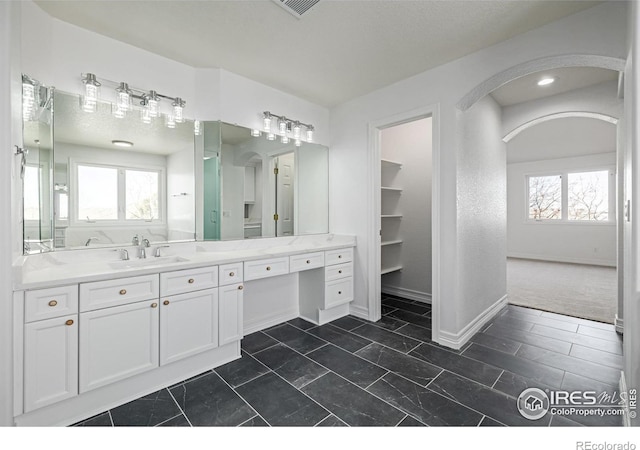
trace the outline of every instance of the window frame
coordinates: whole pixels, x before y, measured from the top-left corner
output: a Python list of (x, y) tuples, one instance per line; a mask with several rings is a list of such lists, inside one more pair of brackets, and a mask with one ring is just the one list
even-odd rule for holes
[[(117, 164), (70, 158), (70, 187), (71, 195), (69, 195), (69, 225), (73, 227), (95, 227), (96, 225), (108, 227), (128, 227), (141, 228), (153, 225), (166, 225), (165, 205), (167, 200), (166, 191), (166, 168), (161, 166), (145, 166), (138, 164)], [(79, 195), (78, 184), (78, 166), (84, 166), (114, 169), (118, 171), (117, 179), (118, 199), (117, 205), (118, 219), (114, 220), (78, 220)], [(139, 219), (126, 219), (126, 170), (150, 172), (158, 173), (158, 219), (151, 220)]]
[[(617, 223), (616, 208), (616, 182), (617, 176), (616, 167), (611, 165), (599, 166), (565, 169), (530, 172), (524, 173), (524, 181), (525, 185), (524, 194), (524, 220), (526, 224), (533, 224), (550, 225), (557, 224), (566, 225), (568, 224), (582, 226), (582, 225), (593, 226), (613, 226)], [(609, 176), (608, 189), (608, 219), (599, 221), (595, 220), (583, 220), (569, 219), (568, 214), (569, 205), (568, 200), (569, 196), (568, 183), (569, 174), (575, 174), (607, 171)], [(561, 176), (561, 217), (558, 219), (533, 219), (529, 217), (529, 196), (530, 178), (535, 177), (544, 177), (547, 176)]]

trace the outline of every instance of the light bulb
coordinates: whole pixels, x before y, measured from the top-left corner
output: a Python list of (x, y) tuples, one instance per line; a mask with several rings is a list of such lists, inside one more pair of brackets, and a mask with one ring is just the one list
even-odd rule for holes
[(308, 142), (312, 142), (313, 140), (313, 133), (314, 129), (312, 127), (307, 129), (306, 136)]
[(23, 119), (27, 121), (31, 120), (33, 113), (35, 109), (35, 87), (30, 81), (23, 78), (22, 92), (23, 102)]
[(143, 108), (141, 111), (141, 121), (146, 124), (150, 124), (152, 120), (151, 118), (150, 111), (148, 108)]
[(301, 133), (300, 123), (298, 122), (296, 122), (293, 128), (293, 135), (294, 139), (299, 140), (301, 135), (300, 133)]
[(175, 128), (176, 126), (176, 122), (174, 116), (171, 114), (167, 114), (165, 117), (165, 125), (169, 128)]
[(279, 134), (284, 136), (285, 134), (286, 136), (287, 129), (287, 125), (285, 121), (280, 121), (279, 124)]
[(184, 105), (184, 101), (180, 98), (176, 98), (173, 104), (173, 115), (176, 123), (183, 123), (184, 121), (183, 110)]
[(198, 120), (194, 120), (194, 134), (197, 136), (201, 135), (201, 122)]
[(251, 132), (251, 136), (255, 137), (259, 137), (261, 134), (260, 130), (256, 129), (252, 129)]
[(150, 91), (146, 100), (146, 105), (149, 111), (149, 115), (154, 118), (159, 116), (159, 103), (156, 91), (151, 90), (153, 91)]
[(296, 139), (295, 141), (295, 145), (296, 147), (300, 147), (301, 145), (301, 141), (300, 139)]
[(271, 118), (269, 113), (267, 111), (265, 114), (264, 112), (263, 127), (265, 132), (270, 133), (271, 129)]
[(274, 133), (268, 133), (267, 136), (267, 140), (272, 141), (273, 141), (277, 138), (276, 137)]
[(124, 118), (126, 114), (126, 111), (122, 110), (117, 104), (113, 104), (115, 105), (112, 105), (112, 113), (114, 117), (119, 118)]
[(287, 144), (289, 143), (289, 139), (287, 135), (286, 134), (281, 136), (281, 143), (283, 144)]
[(116, 102), (118, 109), (125, 113), (131, 109), (131, 92), (128, 87), (128, 83), (121, 82), (119, 87), (116, 90), (117, 94), (117, 98)]
[(83, 111), (91, 113), (95, 112), (97, 109), (97, 105), (99, 97), (99, 88), (101, 85), (97, 80), (94, 74), (87, 73), (85, 77), (82, 81), (85, 85), (84, 95), (81, 101)]

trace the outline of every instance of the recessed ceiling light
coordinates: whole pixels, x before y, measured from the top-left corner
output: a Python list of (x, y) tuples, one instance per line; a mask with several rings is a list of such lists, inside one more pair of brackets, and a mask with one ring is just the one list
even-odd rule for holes
[(544, 77), (537, 82), (538, 86), (545, 86), (551, 84), (555, 81), (555, 78), (551, 77)]
[(121, 147), (131, 147), (134, 145), (133, 143), (129, 141), (119, 140), (113, 140), (111, 141), (113, 145)]

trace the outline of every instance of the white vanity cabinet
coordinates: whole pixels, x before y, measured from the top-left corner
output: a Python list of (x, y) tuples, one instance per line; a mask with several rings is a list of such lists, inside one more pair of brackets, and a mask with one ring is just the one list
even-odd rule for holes
[(79, 389), (81, 393), (109, 384), (158, 367), (159, 363), (159, 307), (157, 298), (124, 305), (94, 310), (80, 314), (80, 351), (79, 360), (80, 368)]
[(219, 287), (219, 301), (220, 323), (219, 333), (220, 345), (222, 345), (242, 339), (243, 335), (243, 299), (244, 287), (242, 283), (238, 283)]

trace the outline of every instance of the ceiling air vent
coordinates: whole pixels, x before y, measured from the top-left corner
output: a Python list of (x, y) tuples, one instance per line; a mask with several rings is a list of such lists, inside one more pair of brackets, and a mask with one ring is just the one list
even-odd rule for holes
[(277, 4), (297, 18), (301, 18), (304, 14), (308, 12), (320, 2), (320, 0), (272, 0)]

